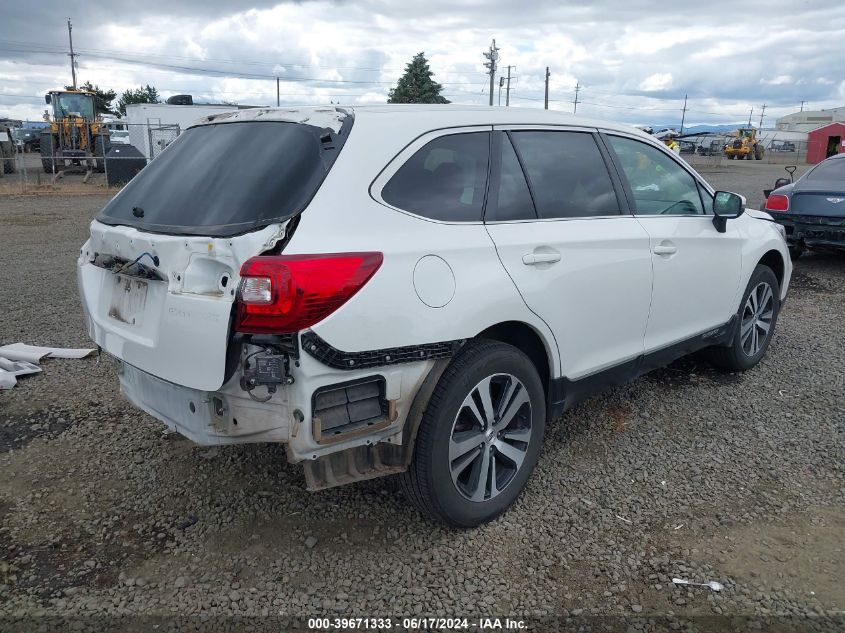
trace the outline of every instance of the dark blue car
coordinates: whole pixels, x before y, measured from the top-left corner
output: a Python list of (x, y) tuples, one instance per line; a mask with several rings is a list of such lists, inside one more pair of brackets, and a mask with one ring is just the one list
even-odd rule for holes
[(837, 154), (817, 164), (795, 182), (783, 178), (776, 181), (774, 190), (768, 192), (764, 210), (770, 213), (776, 222), (784, 226), (791, 256), (795, 260), (807, 249), (845, 249), (845, 154)]

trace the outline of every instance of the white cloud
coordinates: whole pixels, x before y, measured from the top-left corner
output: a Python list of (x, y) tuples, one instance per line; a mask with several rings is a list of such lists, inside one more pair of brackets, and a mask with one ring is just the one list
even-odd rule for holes
[(761, 84), (777, 86), (778, 85), (783, 85), (791, 83), (793, 80), (791, 76), (787, 74), (788, 75), (779, 75), (775, 77), (769, 78), (761, 78), (760, 81)]
[[(481, 54), (494, 36), (501, 47), (501, 67), (516, 66), (511, 104), (542, 108), (545, 67), (549, 65), (551, 108), (571, 109), (576, 81), (580, 86), (578, 113), (641, 122), (670, 123), (679, 116), (684, 95), (689, 95), (687, 122), (737, 122), (765, 102), (774, 117), (791, 112), (803, 99), (819, 107), (841, 106), (840, 69), (845, 67), (845, 49), (833, 45), (845, 28), (845, 7), (840, 0), (818, 0), (797, 10), (789, 0), (713, 1), (683, 4), (669, 12), (656, 0), (609, 0), (593, 5), (544, 0), (516, 3), (506, 0), (359, 0), (355, 2), (258, 0), (236, 3), (220, 0), (92, 0), (74, 18), (74, 43), (80, 54), (80, 78), (119, 91), (149, 83), (165, 95), (190, 92), (197, 100), (276, 104), (275, 76), (308, 80), (281, 82), (281, 103), (329, 102), (380, 103), (414, 54), (424, 50), (449, 99), (456, 102), (487, 103), (487, 82)], [(0, 40), (31, 43), (27, 45), (2, 45), (0, 52), (0, 114), (27, 112), (37, 119), (43, 108), (43, 92), (70, 82), (65, 48), (67, 0), (41, 0), (36, 3), (13, 3), (0, 21)], [(765, 28), (748, 28), (759, 21), (765, 15)], [(216, 75), (191, 68), (222, 70)]]
[(640, 90), (648, 92), (659, 91), (663, 91), (672, 87), (673, 81), (673, 77), (671, 73), (656, 73), (649, 76), (640, 83), (639, 86)]

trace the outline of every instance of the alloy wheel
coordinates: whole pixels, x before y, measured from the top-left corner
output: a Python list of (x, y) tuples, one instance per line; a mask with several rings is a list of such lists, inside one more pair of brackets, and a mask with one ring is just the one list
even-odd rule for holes
[(771, 286), (765, 282), (761, 282), (750, 293), (744, 307), (741, 320), (740, 333), (740, 341), (743, 352), (749, 357), (753, 357), (763, 348), (770, 334), (774, 310), (774, 296)]
[(511, 483), (525, 460), (531, 438), (532, 405), (527, 389), (519, 379), (510, 374), (496, 374), (487, 377), (477, 384), (466, 397), (460, 407), (453, 424), (449, 445), (449, 464), (452, 481), (461, 495), (474, 502), (488, 501), (499, 494)]

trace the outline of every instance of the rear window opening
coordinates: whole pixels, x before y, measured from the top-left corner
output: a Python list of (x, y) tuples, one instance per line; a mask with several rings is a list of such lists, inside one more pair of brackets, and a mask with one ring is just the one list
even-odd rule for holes
[(347, 116), (338, 132), (305, 124), (275, 121), (248, 121), (200, 125), (187, 130), (128, 184), (98, 215), (97, 220), (105, 224), (130, 226), (147, 231), (167, 234), (227, 237), (244, 233), (293, 217), (307, 206), (331, 168), (351, 128), (352, 118)]

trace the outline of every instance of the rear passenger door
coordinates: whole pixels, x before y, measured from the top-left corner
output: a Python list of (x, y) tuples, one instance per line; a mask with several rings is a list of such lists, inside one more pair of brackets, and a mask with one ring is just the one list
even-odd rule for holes
[(728, 222), (725, 233), (718, 232), (712, 221), (712, 197), (685, 166), (673, 156), (642, 140), (609, 133), (606, 137), (619, 165), (619, 172), (626, 180), (626, 190), (635, 216), (649, 234), (654, 277), (652, 306), (645, 338), (645, 352), (655, 351), (685, 340), (725, 324), (736, 311), (735, 296), (740, 282), (742, 238), (736, 222)]
[(484, 221), (502, 262), (529, 308), (551, 327), (559, 348), (564, 376), (573, 381), (639, 356), (643, 351), (643, 338), (648, 319), (652, 279), (648, 233), (627, 211), (618, 177), (609, 167), (609, 158), (593, 130), (500, 128), (494, 134), (491, 181)]

